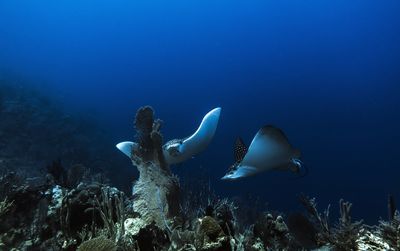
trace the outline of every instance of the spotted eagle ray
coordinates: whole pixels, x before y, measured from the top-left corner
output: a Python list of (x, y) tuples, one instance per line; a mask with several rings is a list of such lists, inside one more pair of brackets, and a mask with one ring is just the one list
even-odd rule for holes
[(298, 173), (302, 170), (302, 163), (300, 160), (300, 151), (292, 147), (282, 130), (268, 124), (260, 129), (253, 139), (248, 149), (240, 138), (236, 139), (234, 151), (235, 163), (230, 168), (226, 175), (222, 177), (222, 180), (234, 180), (254, 175), (264, 171), (275, 170), (289, 170)]
[[(163, 145), (163, 154), (167, 163), (170, 164), (175, 164), (183, 162), (201, 152), (208, 146), (215, 134), (219, 120), (221, 109), (219, 107), (214, 109), (209, 112), (204, 116), (200, 125), (196, 131), (190, 136), (183, 139), (174, 139), (169, 141)], [(138, 147), (137, 143), (129, 141), (125, 141), (120, 143), (115, 146), (126, 155), (131, 158), (132, 152)]]

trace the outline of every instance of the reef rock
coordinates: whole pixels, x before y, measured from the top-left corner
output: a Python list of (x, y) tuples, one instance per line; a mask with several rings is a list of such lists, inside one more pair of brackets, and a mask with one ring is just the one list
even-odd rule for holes
[(134, 238), (140, 251), (156, 251), (161, 250), (166, 247), (169, 243), (169, 239), (167, 234), (153, 222), (153, 223), (147, 225), (143, 228), (140, 229), (138, 233)]
[(264, 213), (258, 220), (254, 226), (253, 231), (254, 236), (262, 241), (265, 247), (275, 249), (283, 249), (288, 247), (290, 241), (289, 234), (289, 230), (283, 219), (283, 217), (281, 216), (274, 217), (272, 214), (268, 214)]
[(170, 235), (171, 245), (170, 243), (169, 251), (176, 251), (174, 250), (186, 251), (197, 250), (194, 244), (195, 242), (196, 236), (196, 232), (194, 231), (188, 230), (184, 230), (182, 231), (177, 229), (173, 231)]
[(197, 233), (198, 237), (197, 237), (200, 244), (200, 250), (205, 251), (225, 251), (231, 250), (230, 242), (230, 238), (226, 235), (221, 227), (218, 223), (213, 217), (209, 216), (205, 216), (205, 217), (199, 220), (200, 222)]
[(125, 235), (131, 236), (134, 237), (138, 234), (140, 230), (146, 226), (146, 223), (140, 218), (127, 218), (124, 223)]
[(255, 243), (251, 246), (252, 251), (265, 251), (264, 245), (260, 239), (258, 238)]
[(356, 242), (357, 244), (358, 250), (385, 250), (389, 251), (394, 250), (392, 251), (396, 250), (387, 243), (380, 237), (376, 235), (365, 229), (360, 230), (360, 235)]

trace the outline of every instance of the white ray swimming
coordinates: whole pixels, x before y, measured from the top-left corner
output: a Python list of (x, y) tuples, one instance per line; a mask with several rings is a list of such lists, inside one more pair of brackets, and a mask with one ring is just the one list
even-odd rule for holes
[(242, 154), (246, 153), (242, 159), (236, 159), (236, 163), (232, 166), (226, 175), (221, 179), (226, 180), (233, 180), (254, 175), (261, 172), (272, 170), (290, 170), (295, 172), (299, 172), (302, 166), (302, 162), (299, 160), (300, 156), (300, 152), (292, 147), (283, 132), (279, 129), (273, 126), (263, 126), (258, 132), (253, 139), (248, 150), (244, 149), (241, 149)]
[[(215, 134), (218, 124), (221, 111), (219, 107), (212, 110), (205, 115), (200, 125), (196, 131), (190, 136), (183, 139), (176, 139), (168, 141), (163, 147), (163, 152), (165, 159), (168, 164), (173, 164), (180, 163), (194, 156), (204, 150), (209, 144), (213, 138)], [(138, 146), (135, 142), (126, 141), (118, 144), (116, 146), (119, 150), (129, 157), (130, 157), (133, 149)]]

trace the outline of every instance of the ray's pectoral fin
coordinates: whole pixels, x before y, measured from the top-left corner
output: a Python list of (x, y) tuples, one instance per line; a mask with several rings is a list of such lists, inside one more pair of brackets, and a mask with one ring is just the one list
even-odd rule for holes
[(123, 153), (130, 158), (131, 158), (133, 150), (134, 150), (138, 147), (137, 143), (129, 141), (124, 141), (126, 142), (121, 142), (116, 145), (117, 148)]
[(246, 177), (252, 176), (258, 173), (258, 169), (256, 167), (250, 166), (242, 166), (240, 165), (235, 168), (228, 171), (221, 179), (222, 180), (237, 180)]
[(213, 138), (215, 134), (218, 124), (221, 111), (219, 107), (212, 110), (205, 115), (200, 125), (196, 131), (190, 136), (182, 140), (172, 140), (166, 143), (163, 147), (164, 156), (168, 164), (174, 164), (179, 163), (191, 158), (205, 149), (209, 144)]
[(215, 134), (218, 124), (221, 111), (221, 108), (215, 108), (209, 112), (204, 116), (200, 125), (195, 133), (183, 140), (180, 150), (183, 152), (191, 153), (192, 156), (204, 150), (209, 144), (213, 138)]

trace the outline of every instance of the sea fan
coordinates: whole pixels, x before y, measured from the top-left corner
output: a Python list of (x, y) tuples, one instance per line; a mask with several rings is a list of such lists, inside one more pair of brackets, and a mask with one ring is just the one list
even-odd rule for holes
[(319, 213), (316, 206), (315, 198), (310, 199), (309, 197), (302, 195), (300, 198), (301, 203), (303, 204), (310, 216), (315, 227), (318, 231), (317, 238), (318, 245), (322, 245), (329, 244), (333, 246), (336, 250), (357, 250), (357, 242), (358, 235), (362, 227), (362, 221), (358, 221), (354, 222), (351, 221), (351, 210), (352, 204), (341, 199), (339, 203), (340, 209), (340, 216), (338, 224), (336, 224), (334, 228), (331, 228), (329, 224), (329, 205), (322, 215)]

